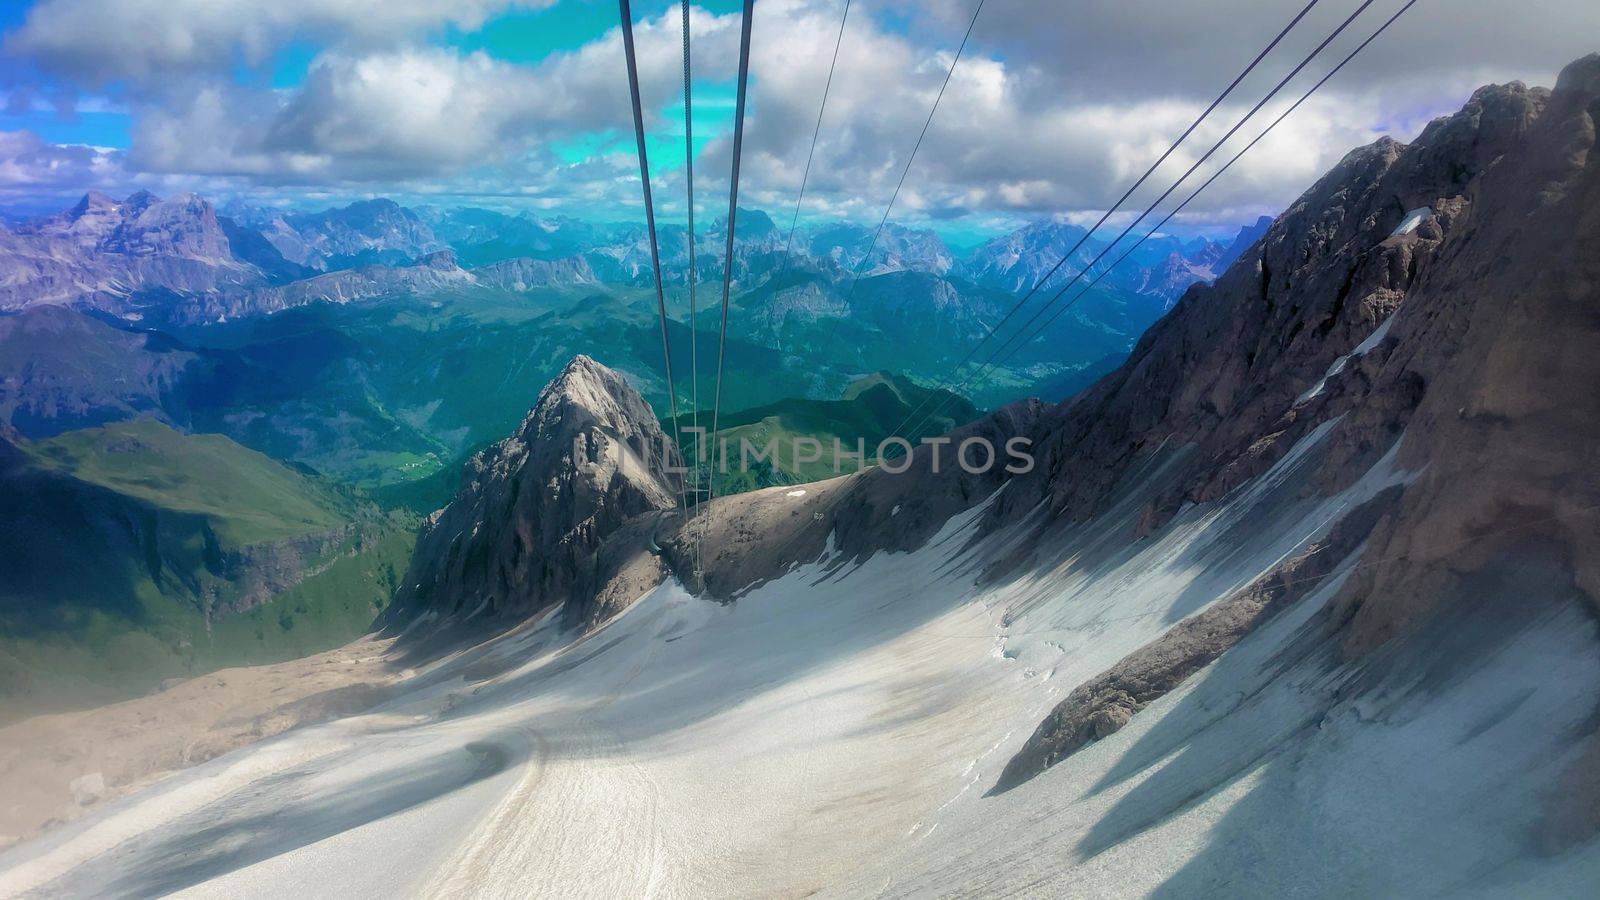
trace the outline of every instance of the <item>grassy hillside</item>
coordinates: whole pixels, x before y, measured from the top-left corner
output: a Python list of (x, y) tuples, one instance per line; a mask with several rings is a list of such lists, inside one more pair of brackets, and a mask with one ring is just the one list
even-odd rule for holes
[(327, 649), (361, 635), (391, 595), (410, 555), (414, 519), (379, 515), (374, 507), (221, 436), (184, 434), (148, 419), (68, 433), (36, 443), (5, 439), (0, 454), (0, 722), (41, 711), (108, 702), (148, 691), (165, 678), (198, 674), (229, 665), (275, 661)]
[(346, 498), (302, 474), (224, 436), (185, 434), (147, 418), (70, 432), (32, 444), (31, 451), (41, 467), (167, 510), (203, 516), (222, 540), (235, 546), (286, 539), (333, 529), (350, 520), (355, 506)]

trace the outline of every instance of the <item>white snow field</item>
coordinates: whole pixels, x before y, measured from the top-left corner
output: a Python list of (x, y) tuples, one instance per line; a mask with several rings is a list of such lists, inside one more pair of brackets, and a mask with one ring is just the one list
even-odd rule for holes
[(0, 894), (52, 896), (332, 897), (1137, 896), (1276, 896), (1571, 893), (1600, 874), (1593, 854), (1539, 857), (1529, 845), (1545, 787), (1568, 761), (1570, 732), (1595, 711), (1600, 673), (1594, 622), (1570, 597), (1551, 596), (1541, 612), (1509, 628), (1486, 598), (1481, 622), (1439, 635), (1436, 657), (1343, 666), (1317, 636), (1316, 615), (1351, 565), (1114, 734), (1006, 793), (986, 797), (1002, 767), (1064, 693), (1304, 546), (1345, 509), (1406, 476), (1385, 460), (1360, 485), (1331, 500), (1299, 497), (1326, 427), (1227, 503), (1190, 508), (1155, 536), (1130, 544), (1126, 527), (1167, 467), (1152, 462), (1103, 520), (1063, 537), (1052, 562), (998, 586), (978, 587), (982, 560), (1018, 537), (1014, 531), (971, 542), (981, 507), (955, 519), (922, 550), (849, 563), (832, 554), (721, 606), (666, 584), (587, 637), (569, 642), (547, 620), (419, 672), (404, 695), (367, 714), (291, 732), (195, 767), (0, 856)]

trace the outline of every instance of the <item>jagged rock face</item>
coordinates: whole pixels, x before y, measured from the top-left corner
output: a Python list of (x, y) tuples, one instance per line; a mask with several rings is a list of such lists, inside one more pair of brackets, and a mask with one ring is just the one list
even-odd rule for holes
[(100, 249), (105, 252), (121, 253), (133, 256), (172, 255), (224, 263), (231, 261), (230, 244), (211, 205), (194, 194), (184, 194), (163, 202), (144, 191), (129, 197), (124, 206), (129, 215), (103, 242)]
[[(993, 239), (978, 248), (965, 266), (965, 274), (977, 281), (1014, 292), (1026, 291), (1057, 263), (1065, 252), (1086, 235), (1080, 226), (1053, 222), (1037, 222), (1010, 234)], [(1094, 257), (1080, 250), (1067, 265), (1080, 268)]]
[(186, 322), (204, 322), (272, 313), (317, 302), (349, 303), (389, 296), (407, 295), (465, 287), (477, 282), (471, 273), (456, 266), (453, 254), (447, 250), (425, 256), (414, 265), (395, 267), (376, 265), (332, 272), (284, 284), (245, 291), (216, 293), (195, 297), (169, 313), (173, 319)]
[[(261, 230), (217, 214), (210, 203), (190, 193), (163, 200), (141, 191), (120, 202), (93, 191), (69, 211), (0, 233), (0, 310), (51, 304), (87, 305), (129, 318), (153, 317), (192, 323), (269, 312), (319, 300), (338, 302), (435, 289), (473, 281), (415, 214), (387, 200), (365, 202), (312, 215), (250, 219), (261, 224)], [(311, 278), (324, 269), (342, 270)]]
[[(1408, 564), (1368, 567), (1348, 584), (1338, 600), (1349, 617), (1343, 648), (1354, 656), (1408, 630), (1508, 560), (1546, 552), (1562, 561), (1569, 588), (1600, 604), (1600, 412), (1600, 155), (1596, 153), (1596, 125), (1600, 118), (1600, 60), (1597, 53), (1565, 69), (1546, 107), (1510, 150), (1466, 187), (1456, 230), (1407, 300), (1385, 342), (1393, 349), (1373, 376), (1377, 391), (1404, 380), (1425, 385), (1400, 448), (1400, 463), (1420, 472), (1395, 518), (1372, 535), (1370, 557), (1406, 559)], [(1485, 101), (1480, 118), (1508, 117)], [(1492, 152), (1479, 143), (1479, 159)]]
[(818, 278), (806, 278), (793, 285), (776, 289), (760, 304), (751, 311), (749, 328), (757, 334), (768, 335), (775, 339), (782, 335), (785, 324), (792, 320), (804, 322), (816, 322), (824, 319), (848, 315), (849, 307), (840, 296), (829, 290), (825, 280)]
[(86, 249), (95, 247), (121, 224), (123, 217), (122, 205), (112, 198), (98, 191), (90, 191), (75, 206), (63, 213), (34, 223), (24, 223), (15, 230), (20, 234), (29, 234), (61, 239)]
[[(1191, 447), (1186, 478), (1151, 506), (1146, 526), (1157, 527), (1185, 502), (1215, 499), (1267, 468), (1312, 427), (1356, 406), (1356, 395), (1342, 389), (1323, 391), (1308, 404), (1300, 399), (1390, 316), (1433, 263), (1440, 247), (1458, 234), (1468, 201), (1462, 193), (1486, 168), (1521, 142), (1546, 101), (1547, 92), (1516, 85), (1481, 89), (1460, 113), (1435, 122), (1409, 147), (1387, 138), (1351, 153), (1280, 217), (1263, 239), (1214, 284), (1193, 286), (1169, 315), (1150, 330), (1119, 370), (1045, 419), (1037, 433), (1040, 467), (1006, 496), (1001, 515), (1015, 515), (1042, 502), (1053, 515), (1082, 521), (1097, 512), (1133, 458), (1162, 448)], [(1329, 478), (1351, 480), (1399, 437), (1422, 389), (1415, 377), (1396, 377), (1380, 397), (1359, 397), (1388, 410), (1339, 438), (1349, 445), (1342, 471)], [(1392, 235), (1408, 211), (1429, 206), (1436, 214), (1408, 234)], [(1362, 357), (1344, 374), (1354, 376), (1378, 359)]]
[[(563, 604), (570, 623), (584, 622), (629, 554), (608, 551), (603, 545), (630, 522), (677, 506), (677, 486), (660, 462), (665, 440), (652, 410), (619, 373), (579, 355), (541, 393), (536, 404), (515, 435), (475, 455), (466, 466), (457, 497), (426, 521), (402, 589), (383, 622), (397, 627), (430, 610), (444, 616), (484, 613), (521, 617)], [(648, 554), (649, 530), (632, 533), (628, 549)]]
[(474, 270), (474, 274), (480, 284), (518, 292), (537, 287), (584, 284), (596, 284), (597, 280), (587, 261), (581, 255), (554, 260), (543, 260), (521, 257), (487, 265)]
[[(1489, 609), (1506, 640), (1562, 603), (1600, 604), (1600, 545), (1593, 539), (1600, 514), (1600, 393), (1600, 159), (1594, 152), (1600, 105), (1600, 54), (1569, 65), (1552, 93), (1513, 85), (1481, 89), (1459, 114), (1435, 122), (1409, 148), (1386, 140), (1352, 153), (1275, 224), (1263, 242), (1212, 288), (1197, 288), (1144, 340), (1129, 363), (1078, 400), (1042, 417), (1034, 430), (1044, 444), (1039, 477), (1017, 479), (996, 505), (1002, 522), (1044, 508), (1059, 521), (1090, 521), (1131, 463), (1186, 446), (1173, 487), (1149, 505), (1143, 528), (1159, 528), (1179, 502), (1221, 500), (1322, 425), (1313, 491), (1330, 494), (1350, 487), (1388, 452), (1411, 478), (1334, 522), (1325, 538), (1237, 594), (1205, 609), (1072, 692), (1041, 725), (996, 786), (1003, 791), (1116, 729), (1237, 642), (1349, 557), (1349, 574), (1306, 637), (1355, 670), (1380, 673), (1397, 660), (1439, 662), (1428, 640)], [(1600, 732), (1589, 732), (1540, 828), (1540, 838), (1557, 851), (1600, 833)]]
[(195, 323), (273, 313), (317, 302), (352, 303), (386, 297), (433, 293), (482, 286), (518, 292), (538, 287), (595, 283), (594, 275), (580, 256), (550, 262), (521, 258), (470, 270), (459, 268), (453, 250), (439, 250), (424, 255), (413, 264), (402, 266), (369, 265), (327, 273), (286, 283), (247, 290), (214, 293), (190, 299), (169, 313), (174, 320)]
[(1219, 274), (1224, 272), (1241, 256), (1248, 251), (1267, 233), (1274, 221), (1271, 216), (1263, 216), (1251, 225), (1243, 226), (1226, 248), (1211, 264), (1212, 272)]
[[(120, 201), (92, 191), (71, 210), (0, 232), (0, 310), (55, 303), (87, 306), (123, 317), (191, 324), (274, 312), (311, 302), (352, 302), (473, 285), (515, 291), (570, 284), (651, 282), (649, 243), (641, 226), (597, 226), (572, 220), (514, 217), (482, 210), (460, 210), (434, 217), (441, 234), (413, 210), (381, 198), (314, 213), (280, 213), (230, 202), (226, 216), (192, 193), (164, 200), (142, 191)], [(870, 290), (853, 288), (858, 276), (869, 283), (891, 275), (879, 290), (930, 283), (933, 298), (969, 294), (971, 277), (990, 291), (1025, 289), (1081, 230), (1045, 222), (993, 242), (959, 264), (935, 232), (887, 224), (882, 230), (838, 223), (791, 237), (760, 210), (741, 210), (732, 263), (734, 281), (742, 292), (768, 285), (781, 292), (796, 273), (818, 275), (823, 295), (848, 293), (864, 301)], [(1210, 280), (1223, 245), (1164, 237), (1147, 242), (1127, 263), (1109, 274), (1106, 286), (1169, 300), (1195, 279)], [(723, 276), (724, 224), (718, 219), (694, 236), (700, 280), (713, 284)], [(658, 229), (663, 277), (670, 282), (686, 277), (691, 237), (681, 225)], [(467, 271), (441, 261), (442, 233), (474, 261), (495, 260)], [(1104, 244), (1088, 243), (1073, 261), (1083, 266)], [(857, 316), (862, 304), (841, 305), (832, 297), (837, 316)], [(509, 245), (535, 257), (500, 258)], [(831, 314), (810, 301), (801, 315)]]
[[(1076, 274), (1098, 259), (1093, 271), (1104, 274), (1104, 286), (1172, 301), (1193, 283), (1211, 280), (1259, 237), (1266, 223), (1243, 228), (1230, 245), (1201, 238), (1186, 241), (1170, 236), (1153, 238), (1134, 248), (1126, 261), (1107, 272), (1112, 260), (1121, 254), (1103, 254), (1109, 241), (1098, 238), (1083, 240), (1086, 230), (1075, 225), (1049, 221), (1037, 222), (982, 244), (957, 270), (973, 282), (1015, 293), (1027, 292), (1052, 270), (1051, 291), (1064, 285)], [(1064, 254), (1077, 245), (1070, 259), (1059, 270), (1055, 269)]]
[(12, 233), (0, 234), (0, 309), (15, 309), (32, 305), (84, 301), (120, 313), (138, 312), (126, 299), (134, 291), (153, 288), (196, 293), (259, 283), (263, 276), (254, 266), (234, 258), (227, 234), (210, 204), (191, 193), (163, 201), (144, 191), (119, 202), (93, 191), (74, 207), (59, 215), (21, 226)]
[(194, 194), (182, 194), (165, 201), (141, 190), (120, 203), (98, 192), (88, 193), (75, 207), (62, 214), (19, 227), (16, 234), (64, 241), (81, 250), (135, 256), (172, 256), (223, 263), (231, 259), (228, 240), (211, 205)]
[[(1372, 531), (1372, 556), (1385, 546), (1407, 563), (1367, 567), (1344, 588), (1345, 652), (1360, 654), (1418, 623), (1468, 576), (1532, 539), (1550, 541), (1570, 566), (1569, 582), (1600, 599), (1593, 535), (1600, 488), (1595, 484), (1600, 352), (1596, 307), (1597, 171), (1593, 153), (1600, 56), (1570, 66), (1554, 93), (1517, 84), (1484, 88), (1457, 114), (1435, 121), (1410, 146), (1386, 139), (1354, 151), (1314, 185), (1214, 285), (1196, 285), (1141, 341), (1123, 366), (1071, 401), (1024, 415), (1009, 409), (974, 427), (1032, 439), (1036, 468), (1016, 477), (982, 480), (955, 473), (911, 479), (874, 469), (841, 488), (850, 495), (829, 507), (828, 525), (777, 558), (743, 572), (747, 584), (821, 549), (824, 532), (836, 528), (837, 547), (854, 557), (903, 546), (1004, 484), (982, 532), (1024, 521), (1044, 523), (991, 567), (995, 578), (1031, 565), (1057, 526), (1090, 521), (1107, 508), (1127, 474), (1155, 458), (1172, 460), (1134, 538), (1161, 527), (1186, 503), (1215, 502), (1265, 471), (1315, 428), (1327, 426), (1315, 490), (1330, 496), (1354, 483), (1398, 443), (1400, 464), (1422, 474), (1392, 515)], [(1509, 526), (1505, 541), (1481, 541), (1471, 557), (1451, 556), (1462, 544)], [(1409, 212), (1430, 211), (1415, 228), (1401, 229)], [(895, 528), (883, 525), (888, 510), (899, 508)]]
[(811, 256), (834, 261), (843, 271), (858, 272), (864, 276), (900, 271), (914, 271), (942, 275), (950, 271), (955, 261), (936, 233), (892, 224), (886, 225), (873, 244), (874, 228), (840, 224), (823, 228), (812, 234), (808, 243)]
[(325, 265), (321, 255), (282, 215), (259, 220), (258, 229), (264, 240), (268, 241), (286, 260), (305, 267), (312, 271), (316, 271)]
[(1194, 259), (1187, 259), (1174, 251), (1163, 262), (1144, 273), (1134, 289), (1140, 292), (1166, 297), (1178, 297), (1191, 285), (1211, 280), (1215, 275), (1211, 263), (1223, 252), (1219, 245), (1212, 245)]

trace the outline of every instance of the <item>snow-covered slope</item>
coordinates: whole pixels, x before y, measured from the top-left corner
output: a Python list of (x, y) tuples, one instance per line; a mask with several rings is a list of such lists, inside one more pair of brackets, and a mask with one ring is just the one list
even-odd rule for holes
[[(1345, 894), (1394, 885), (1432, 892), (1495, 876), (1570, 879), (1594, 860), (1529, 858), (1518, 840), (1541, 785), (1563, 758), (1564, 735), (1593, 709), (1600, 672), (1594, 625), (1572, 597), (1549, 596), (1543, 614), (1508, 639), (1474, 627), (1467, 640), (1487, 651), (1462, 670), (1342, 665), (1305, 638), (1353, 563), (1347, 559), (1305, 599), (1119, 733), (1010, 793), (985, 795), (1041, 714), (1076, 684), (1278, 564), (1353, 505), (1410, 476), (1386, 458), (1353, 489), (1322, 501), (1300, 496), (1318, 463), (1326, 430), (1306, 439), (1264, 478), (1228, 503), (1190, 509), (1136, 547), (1106, 538), (1130, 526), (1144, 497), (1175, 469), (1157, 462), (1133, 475), (1108, 514), (1054, 545), (1055, 568), (997, 587), (978, 586), (985, 557), (1004, 553), (1017, 534), (1001, 532), (963, 553), (989, 503), (954, 518), (922, 549), (852, 562), (835, 553), (784, 574), (728, 606), (694, 598), (670, 582), (577, 642), (563, 637), (554, 611), (522, 630), (422, 669), (398, 698), (364, 715), (290, 733), (180, 774), (95, 816), (0, 856), (0, 883), (8, 894), (154, 894), (188, 888), (186, 896), (663, 896), (1015, 894), (1124, 895), (1150, 891)], [(1560, 665), (1571, 678), (1542, 678), (1548, 665)]]

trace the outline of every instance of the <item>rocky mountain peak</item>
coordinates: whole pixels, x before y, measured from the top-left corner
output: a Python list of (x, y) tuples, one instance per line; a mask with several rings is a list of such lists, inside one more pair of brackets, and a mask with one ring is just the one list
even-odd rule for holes
[(575, 356), (541, 392), (533, 408), (512, 439), (536, 444), (584, 442), (589, 464), (610, 463), (624, 469), (636, 488), (655, 505), (666, 509), (676, 505), (676, 482), (666, 475), (661, 465), (663, 434), (653, 409), (620, 373), (583, 354)]
[(283, 227), (267, 229), (266, 236), (288, 258), (315, 268), (332, 270), (373, 263), (388, 265), (406, 264), (443, 247), (429, 226), (414, 212), (385, 197), (354, 202), (344, 207), (282, 216)]
[(123, 217), (122, 206), (116, 199), (98, 191), (89, 191), (72, 208), (53, 216), (28, 222), (17, 229), (18, 234), (35, 235), (47, 238), (66, 239), (79, 246), (92, 247), (120, 223)]
[(102, 242), (101, 251), (139, 255), (174, 256), (226, 264), (233, 261), (229, 242), (211, 204), (193, 193), (183, 193), (164, 201), (144, 190), (129, 197), (121, 206), (122, 221)]
[[(752, 239), (772, 236), (778, 232), (778, 227), (768, 213), (759, 209), (740, 207), (737, 212), (736, 227), (736, 239)], [(726, 215), (720, 215), (712, 219), (706, 229), (706, 233), (724, 240), (726, 235), (727, 219)]]
[(1572, 62), (1564, 68), (1558, 77), (1555, 90), (1559, 92), (1588, 95), (1600, 94), (1600, 52), (1591, 53)]
[[(140, 190), (129, 196), (122, 204), (125, 211), (136, 214), (159, 202), (160, 198), (147, 190)], [(180, 195), (180, 199), (197, 198), (192, 194)]]
[[(1338, 411), (1315, 415), (1300, 402), (1340, 359), (1347, 359), (1402, 303), (1466, 221), (1472, 186), (1506, 154), (1521, 146), (1550, 95), (1515, 83), (1479, 90), (1460, 112), (1433, 121), (1411, 145), (1387, 137), (1352, 151), (1306, 191), (1214, 284), (1190, 287), (1170, 315), (1146, 333), (1122, 368), (1062, 408), (1040, 440), (1044, 462), (1034, 476), (1054, 511), (1076, 521), (1094, 515), (1128, 462), (1130, 449), (1189, 446), (1189, 479), (1152, 505), (1149, 523), (1154, 528), (1185, 503), (1213, 500), (1269, 467), (1297, 439)], [(1395, 382), (1392, 416), (1356, 442), (1366, 450), (1346, 461), (1353, 472), (1393, 443), (1416, 399), (1410, 379)], [(1403, 236), (1395, 233), (1407, 214), (1424, 206), (1432, 212), (1423, 224)], [(1027, 503), (1030, 492), (1013, 490), (1007, 502)], [(1091, 475), (1090, 459), (1107, 465), (1102, 475)]]
[[(522, 617), (558, 606), (574, 624), (590, 618), (617, 579), (660, 577), (653, 556), (643, 568), (633, 565), (651, 540), (647, 528), (622, 539), (617, 535), (677, 506), (677, 483), (660, 462), (666, 440), (652, 409), (622, 375), (586, 356), (577, 356), (541, 392), (532, 410), (512, 436), (479, 453), (466, 463), (458, 496), (425, 523), (404, 587), (383, 621), (388, 625), (403, 625), (429, 612), (459, 620), (481, 615)], [(633, 591), (617, 589), (631, 600)]]
[(115, 209), (119, 204), (115, 199), (104, 193), (96, 190), (90, 190), (67, 213), (70, 217), (77, 218), (94, 209)]

